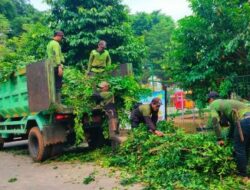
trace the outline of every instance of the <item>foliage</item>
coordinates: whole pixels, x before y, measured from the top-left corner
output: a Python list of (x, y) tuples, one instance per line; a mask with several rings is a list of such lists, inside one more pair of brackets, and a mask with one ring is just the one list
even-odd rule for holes
[(95, 181), (95, 172), (92, 172), (89, 176), (85, 177), (83, 181), (83, 184), (87, 185), (94, 181)]
[(46, 20), (44, 16), (39, 12), (34, 9), (26, 0), (2, 0), (0, 3), (0, 9), (2, 14), (0, 14), (0, 81), (6, 80), (12, 73), (19, 69), (24, 67), (28, 64), (45, 58), (46, 45), (47, 45), (50, 36), (52, 36), (50, 30), (46, 24)]
[(165, 121), (158, 123), (158, 128), (166, 134), (164, 137), (160, 138), (148, 132), (143, 125), (137, 129), (133, 130), (130, 134), (127, 140), (114, 155), (110, 149), (106, 148), (94, 151), (77, 154), (68, 154), (63, 156), (58, 160), (79, 160), (84, 162), (95, 161), (105, 166), (112, 167), (117, 167), (126, 174), (127, 178), (123, 179), (121, 183), (125, 185), (135, 182), (143, 182), (147, 189), (199, 189), (203, 190), (212, 189), (245, 189), (249, 188), (249, 184), (244, 184), (238, 178), (234, 176), (236, 169), (235, 163), (232, 157), (232, 145), (227, 145), (223, 147), (216, 144), (216, 139), (214, 134), (201, 133), (197, 134), (185, 134), (181, 129), (174, 127), (172, 123)]
[(52, 35), (52, 33), (48, 27), (43, 23), (45, 22), (38, 22), (34, 24), (27, 24), (23, 25), (24, 33), (18, 37), (11, 38), (8, 42), (8, 46), (12, 48), (11, 49), (15, 50), (17, 54), (21, 54), (27, 56), (33, 56), (35, 60), (38, 60), (45, 59), (46, 55), (46, 47)]
[(7, 80), (13, 72), (19, 69), (24, 67), (26, 65), (31, 63), (35, 61), (33, 57), (31, 56), (23, 56), (22, 54), (18, 54), (8, 48), (4, 47), (2, 49), (0, 45), (0, 54), (2, 54), (5, 56), (1, 57), (0, 58), (0, 82), (3, 81)]
[(147, 65), (148, 63), (153, 70), (154, 68), (154, 74), (163, 79), (165, 79), (169, 76), (166, 76), (165, 72), (160, 68), (164, 68), (165, 63), (164, 54), (169, 50), (169, 46), (172, 34), (175, 28), (175, 26), (174, 22), (171, 17), (169, 17), (165, 16), (165, 19), (163, 19), (158, 23), (152, 27), (152, 29), (144, 34), (145, 36), (145, 42), (147, 49)]
[[(111, 161), (111, 165), (124, 167), (134, 173), (141, 175), (140, 179), (147, 183), (151, 189), (163, 189), (167, 188), (171, 189), (182, 188), (186, 187), (188, 189), (206, 189), (208, 184), (221, 177), (229, 175), (236, 169), (231, 157), (233, 150), (229, 147), (221, 147), (215, 144), (215, 138), (209, 135), (197, 134), (188, 135), (178, 129), (174, 128), (172, 124), (161, 122), (158, 127), (167, 134), (165, 137), (161, 138), (151, 135), (145, 130), (140, 128), (134, 131), (127, 142), (122, 147), (117, 157), (116, 157)], [(129, 161), (129, 164), (126, 168), (126, 166)]]
[(1, 0), (0, 3), (0, 13), (2, 14), (9, 20), (10, 24), (10, 29), (11, 29), (9, 33), (10, 36), (17, 36), (23, 32), (24, 31), (22, 27), (24, 23), (25, 24), (30, 24), (39, 21), (41, 17), (41, 13), (38, 11), (31, 5), (29, 3), (27, 0)]
[[(206, 100), (204, 98), (208, 91), (213, 90), (215, 91), (220, 89), (221, 83), (223, 87), (224, 80), (233, 80), (234, 77), (238, 75), (247, 74), (249, 70), (249, 35), (250, 5), (246, 0), (236, 0), (232, 1), (220, 0), (190, 0), (190, 4), (194, 14), (179, 21), (178, 26), (173, 35), (171, 47), (172, 47), (166, 54), (166, 66), (167, 70), (173, 79), (180, 84), (182, 88), (193, 90), (194, 99)], [(225, 89), (221, 88), (224, 92)], [(225, 92), (220, 93), (225, 94)]]
[(75, 126), (74, 126), (76, 134), (77, 144), (79, 144), (83, 139), (82, 119), (83, 113), (91, 113), (91, 109), (94, 107), (93, 102), (91, 105), (91, 97), (93, 93), (93, 90), (92, 85), (94, 82), (92, 79), (78, 70), (73, 68), (65, 68), (64, 75), (63, 95), (65, 96), (64, 103), (67, 105), (73, 106), (75, 115), (76, 115), (75, 122)]
[(144, 47), (137, 38), (133, 36), (131, 28), (128, 22), (128, 13), (124, 5), (122, 5), (120, 0), (101, 1), (95, 0), (82, 1), (74, 0), (56, 0), (54, 1), (46, 1), (50, 4), (52, 9), (50, 18), (53, 29), (60, 29), (64, 31), (66, 37), (66, 41), (64, 45), (64, 49), (67, 50), (66, 57), (66, 62), (71, 65), (82, 65), (86, 67), (91, 50), (96, 48), (97, 44), (100, 39), (107, 41), (108, 48), (110, 52), (113, 63), (124, 63), (129, 62), (133, 63), (135, 68), (140, 69), (141, 58), (144, 56)]
[(17, 180), (16, 176), (15, 178), (11, 178), (7, 181), (10, 183), (13, 183), (17, 181)]
[(131, 23), (134, 34), (138, 36), (142, 36), (143, 35), (147, 32), (151, 31), (153, 27), (161, 22), (167, 21), (168, 22), (169, 17), (165, 15), (159, 11), (154, 11), (151, 13), (139, 12), (133, 15), (130, 15)]
[(10, 29), (9, 22), (5, 16), (1, 14), (0, 15), (0, 45), (3, 45), (7, 37), (7, 35)]
[[(99, 90), (95, 87), (102, 81), (106, 81), (111, 85), (111, 90), (114, 94), (115, 98), (115, 102), (116, 108), (118, 112), (120, 124), (124, 126), (128, 121), (129, 117), (128, 113), (136, 102), (138, 102), (141, 97), (149, 92), (148, 90), (142, 88), (133, 76), (119, 77), (110, 77), (113, 69), (111, 65), (111, 68), (107, 68), (106, 74), (102, 74), (101, 76), (90, 77), (84, 73), (72, 67), (65, 68), (64, 79), (63, 94), (65, 98), (65, 103), (68, 105), (73, 106), (76, 117), (76, 123), (75, 127), (77, 138), (79, 144), (83, 138), (82, 122), (82, 116), (84, 112), (90, 114), (92, 110), (96, 105), (92, 97), (94, 92)], [(110, 69), (112, 71), (107, 71)]]
[(145, 43), (147, 47), (149, 52), (148, 53), (149, 60), (154, 61), (156, 64), (158, 60), (162, 60), (168, 44), (170, 43), (171, 35), (174, 29), (174, 23), (171, 17), (166, 17), (165, 19), (161, 21), (157, 24), (153, 26), (151, 30), (145, 33)]
[(19, 37), (14, 37), (9, 39), (5, 39), (3, 46), (0, 43), (0, 81), (5, 80), (10, 76), (10, 74), (19, 69), (24, 67), (28, 64), (45, 58), (46, 47), (49, 40), (48, 36), (51, 36), (51, 33), (48, 27), (42, 23), (39, 22), (34, 24), (27, 24), (23, 26), (23, 27), (26, 32), (22, 33)]
[(144, 69), (150, 68), (151, 73), (144, 73), (143, 78), (149, 77), (152, 73), (162, 78), (166, 78), (164, 71), (161, 69), (161, 65), (164, 69), (165, 65), (165, 61), (164, 56), (166, 51), (168, 51), (170, 42), (171, 36), (175, 28), (175, 24), (172, 18), (163, 14), (159, 11), (155, 11), (149, 14), (144, 12), (141, 12), (130, 16), (131, 20), (131, 23), (134, 33), (144, 39), (144, 41), (146, 48), (146, 55), (144, 58)]
[(233, 84), (232, 86), (232, 81), (228, 80), (225, 80), (221, 82), (219, 87), (220, 97), (228, 98), (228, 96), (231, 91)]

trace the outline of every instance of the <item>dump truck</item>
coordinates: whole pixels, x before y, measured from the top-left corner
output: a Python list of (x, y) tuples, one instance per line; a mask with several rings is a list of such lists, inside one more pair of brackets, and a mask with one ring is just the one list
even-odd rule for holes
[(74, 117), (72, 109), (64, 106), (59, 109), (58, 108), (55, 103), (55, 92), (54, 92), (48, 65), (45, 61), (35, 63), (31, 64), (20, 70), (12, 74), (7, 81), (0, 83), (0, 149), (2, 149), (5, 142), (9, 142), (28, 139), (28, 147), (30, 155), (35, 161), (42, 161), (60, 152), (66, 143), (74, 144), (74, 137), (75, 137), (73, 128), (74, 124)]

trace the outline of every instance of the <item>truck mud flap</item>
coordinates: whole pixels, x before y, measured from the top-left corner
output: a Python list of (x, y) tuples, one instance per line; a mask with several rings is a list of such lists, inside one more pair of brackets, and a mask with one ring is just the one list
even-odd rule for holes
[(66, 129), (61, 126), (56, 126), (50, 127), (52, 126), (47, 126), (43, 129), (42, 134), (43, 132), (44, 144), (45, 146), (50, 145), (61, 143), (63, 143), (67, 141), (67, 134)]

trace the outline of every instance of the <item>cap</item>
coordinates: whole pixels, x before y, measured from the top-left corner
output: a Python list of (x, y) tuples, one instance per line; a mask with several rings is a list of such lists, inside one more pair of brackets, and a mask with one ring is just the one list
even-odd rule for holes
[(161, 99), (157, 97), (158, 98), (153, 98), (151, 102), (152, 104), (160, 106), (161, 105), (162, 105)]
[(213, 91), (212, 91), (207, 95), (208, 101), (210, 98), (215, 99), (219, 98), (219, 94), (217, 92)]
[(102, 82), (98, 85), (101, 89), (102, 88), (106, 86), (109, 86), (109, 83), (105, 81), (104, 81)]
[(56, 31), (55, 33), (54, 31), (54, 36), (64, 36), (64, 33), (61, 31)]

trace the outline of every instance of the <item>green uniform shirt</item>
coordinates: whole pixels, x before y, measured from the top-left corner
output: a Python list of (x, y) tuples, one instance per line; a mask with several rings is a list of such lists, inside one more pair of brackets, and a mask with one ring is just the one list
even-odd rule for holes
[(55, 67), (59, 65), (64, 63), (64, 57), (61, 51), (61, 47), (59, 43), (59, 42), (56, 41), (56, 40), (52, 40), (48, 43), (47, 48), (47, 55), (50, 62)]
[(108, 51), (106, 50), (103, 51), (105, 52), (101, 52), (101, 53), (96, 50), (92, 50), (90, 56), (88, 66), (88, 72), (92, 71), (90, 72), (100, 73), (104, 71), (106, 66), (112, 65), (111, 64), (111, 59)]
[[(136, 125), (140, 123), (145, 123), (147, 126), (149, 130), (155, 131), (156, 129), (156, 124), (158, 120), (158, 111), (153, 111), (150, 104), (143, 104), (141, 105), (132, 111), (131, 116), (132, 125), (133, 125), (134, 122)], [(132, 127), (136, 127), (134, 126), (132, 126)]]
[(108, 91), (109, 92), (100, 92), (100, 96), (104, 99), (103, 100), (101, 103), (102, 106), (104, 106), (110, 103), (114, 103), (114, 94), (113, 93)]
[(237, 111), (238, 113), (239, 118), (237, 119), (243, 119), (245, 113), (250, 112), (250, 107), (239, 101), (235, 100), (231, 100), (217, 99), (218, 100), (214, 100), (210, 105), (210, 110), (211, 110), (208, 121), (208, 126), (210, 127), (214, 127), (214, 128), (217, 138), (222, 138), (221, 133), (221, 127), (219, 123), (220, 117), (222, 115), (227, 118), (230, 123), (230, 128), (229, 135), (232, 135), (234, 130), (235, 125), (237, 118), (234, 117), (234, 112)]
[(150, 104), (144, 104), (139, 106), (139, 110), (143, 117), (151, 117), (152, 113), (150, 106)]

